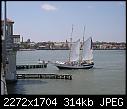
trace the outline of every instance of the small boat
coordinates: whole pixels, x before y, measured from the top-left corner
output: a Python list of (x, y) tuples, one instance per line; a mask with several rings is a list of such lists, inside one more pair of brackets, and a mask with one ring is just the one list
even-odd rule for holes
[[(86, 41), (83, 41), (82, 48), (82, 50), (80, 50), (81, 46), (80, 45), (80, 39), (79, 39), (75, 42), (72, 43), (71, 41), (71, 43), (69, 56), (69, 60), (66, 62), (62, 62), (56, 61), (54, 64), (57, 68), (62, 69), (89, 69), (93, 67), (94, 66), (93, 57), (92, 41), (92, 37), (89, 37)], [(84, 38), (82, 39), (84, 40)]]
[(43, 61), (45, 60), (40, 60), (39, 58), (38, 63), (39, 64), (48, 64), (48, 62)]

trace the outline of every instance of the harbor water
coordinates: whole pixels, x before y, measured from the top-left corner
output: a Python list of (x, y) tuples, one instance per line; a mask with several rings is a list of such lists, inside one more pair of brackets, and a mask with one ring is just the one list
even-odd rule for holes
[[(93, 52), (95, 65), (92, 69), (88, 69), (70, 70), (60, 70), (52, 64), (48, 63), (47, 68), (27, 69), (17, 70), (17, 73), (48, 73), (67, 74), (71, 74), (72, 76), (72, 80), (56, 79), (27, 79), (23, 80), (19, 79), (16, 83), (11, 84), (13, 83), (7, 85), (8, 94), (16, 94), (33, 95), (58, 94), (62, 94), (62, 95), (66, 94), (73, 95), (75, 94), (80, 95), (80, 94), (87, 95), (101, 95), (101, 94), (105, 95), (122, 94), (120, 95), (125, 94), (126, 82), (126, 58), (126, 54), (125, 50), (94, 50)], [(42, 60), (55, 62), (56, 61), (67, 61), (69, 56), (69, 50), (37, 50), (33, 51), (18, 51), (17, 54), (17, 65), (24, 64), (37, 64), (37, 62), (40, 58)]]

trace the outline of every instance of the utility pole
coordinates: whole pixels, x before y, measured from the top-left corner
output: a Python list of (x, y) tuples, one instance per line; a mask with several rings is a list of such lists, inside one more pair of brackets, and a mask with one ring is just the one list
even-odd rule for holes
[(6, 1), (4, 1), (4, 22), (3, 35), (3, 47), (2, 45), (3, 49), (2, 47), (3, 51), (2, 50), (3, 54), (3, 58), (2, 56), (3, 61), (2, 59), (3, 63), (3, 67), (4, 71), (6, 71), (5, 67), (6, 69), (6, 60), (5, 62), (6, 58), (6, 21), (7, 23), (6, 19), (7, 21), (6, 16)]

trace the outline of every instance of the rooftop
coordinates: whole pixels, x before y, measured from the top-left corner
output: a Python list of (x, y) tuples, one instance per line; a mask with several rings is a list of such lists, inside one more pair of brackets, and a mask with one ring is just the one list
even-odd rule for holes
[[(7, 18), (7, 22), (12, 23), (13, 23), (15, 22)], [(1, 21), (4, 22), (4, 20)]]

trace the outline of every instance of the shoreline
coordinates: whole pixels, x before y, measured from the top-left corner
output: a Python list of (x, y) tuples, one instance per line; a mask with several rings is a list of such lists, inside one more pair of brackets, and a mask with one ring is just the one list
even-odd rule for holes
[[(19, 49), (18, 51), (29, 51), (42, 50), (70, 50), (68, 49), (20, 49), (22, 50)], [(125, 49), (92, 49), (95, 50), (127, 50)]]

